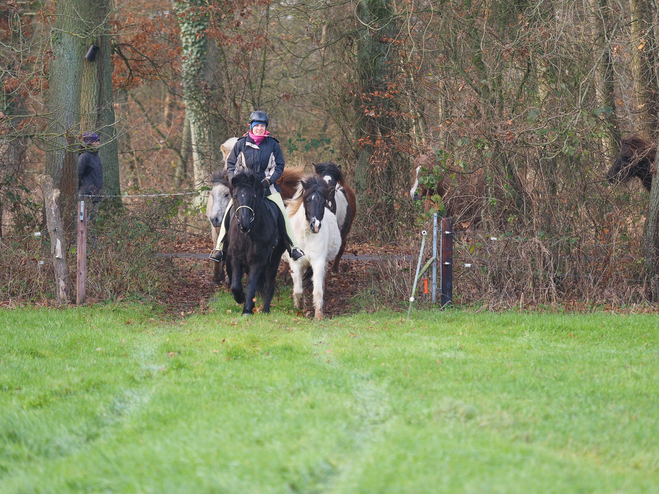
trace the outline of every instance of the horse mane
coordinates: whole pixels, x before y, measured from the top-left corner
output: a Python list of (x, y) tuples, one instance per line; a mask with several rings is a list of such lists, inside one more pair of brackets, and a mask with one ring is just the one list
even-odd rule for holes
[(220, 184), (224, 185), (228, 187), (229, 185), (228, 178), (226, 170), (221, 170), (213, 173), (211, 178), (211, 182), (213, 186), (216, 186)]
[(619, 153), (610, 169), (608, 170), (606, 175), (607, 179), (610, 183), (625, 182), (634, 177), (638, 177), (641, 181), (646, 190), (650, 191), (652, 179), (652, 171), (657, 151), (657, 144), (639, 135), (632, 135), (621, 140), (621, 145)]
[(657, 145), (639, 135), (633, 135), (621, 140), (621, 149), (625, 150), (635, 159), (649, 158), (653, 162), (655, 154), (656, 156)]
[(337, 183), (343, 184), (344, 178), (340, 165), (338, 165), (330, 161), (331, 162), (319, 163), (313, 163), (314, 169), (317, 175), (323, 176), (328, 175), (332, 177)]
[(312, 193), (317, 192), (327, 199), (329, 196), (329, 186), (321, 177), (314, 175), (303, 177), (300, 181), (297, 187), (295, 195), (291, 199), (287, 201), (287, 208), (289, 216), (294, 216), (299, 210), (306, 200)]
[(249, 185), (253, 186), (253, 182), (251, 185), (249, 182), (254, 181), (257, 176), (255, 172), (250, 169), (245, 169), (245, 171), (241, 171), (240, 173), (236, 173), (233, 177), (231, 181), (231, 185), (235, 188), (236, 186), (245, 185)]

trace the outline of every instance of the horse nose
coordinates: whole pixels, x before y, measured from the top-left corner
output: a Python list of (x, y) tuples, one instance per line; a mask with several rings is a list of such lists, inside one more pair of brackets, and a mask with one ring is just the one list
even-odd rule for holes
[(420, 199), (420, 195), (419, 194), (415, 192), (412, 197), (413, 202), (414, 201), (418, 201)]
[(210, 219), (211, 223), (214, 227), (220, 227), (221, 225), (221, 218), (217, 217), (214, 217)]
[(310, 224), (310, 228), (312, 232), (312, 233), (317, 234), (319, 231), (321, 227), (321, 222), (315, 218), (313, 218)]

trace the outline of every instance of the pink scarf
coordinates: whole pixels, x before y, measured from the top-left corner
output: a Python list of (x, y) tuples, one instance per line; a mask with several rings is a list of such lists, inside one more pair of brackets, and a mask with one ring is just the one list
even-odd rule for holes
[(269, 130), (268, 132), (267, 130), (265, 134), (261, 136), (257, 136), (255, 135), (250, 131), (249, 130), (249, 135), (254, 142), (258, 145), (263, 141), (265, 137), (270, 135)]

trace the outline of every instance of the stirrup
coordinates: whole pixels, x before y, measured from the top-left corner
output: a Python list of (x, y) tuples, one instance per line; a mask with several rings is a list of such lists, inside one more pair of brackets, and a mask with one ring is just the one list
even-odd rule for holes
[(212, 249), (214, 250), (210, 252), (209, 258), (210, 260), (219, 263), (224, 261), (225, 256), (223, 250)]
[(293, 261), (297, 261), (306, 255), (304, 253), (301, 249), (297, 248), (293, 248), (291, 251), (290, 256), (293, 260)]

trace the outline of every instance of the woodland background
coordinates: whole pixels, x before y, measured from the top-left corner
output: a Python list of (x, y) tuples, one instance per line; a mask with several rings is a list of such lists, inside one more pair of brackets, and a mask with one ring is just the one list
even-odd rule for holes
[[(244, 133), (249, 112), (260, 108), (271, 114), (271, 132), (279, 139), (290, 167), (331, 160), (341, 164), (358, 196), (359, 215), (352, 233), (353, 241), (375, 241), (414, 251), (418, 240), (410, 233), (429, 218), (409, 197), (415, 158), (429, 152), (452, 174), (484, 173), (485, 190), (478, 200), (483, 220), (456, 235), (455, 275), (456, 303), (475, 303), (493, 307), (575, 301), (617, 305), (642, 304), (656, 300), (656, 209), (638, 181), (612, 186), (604, 179), (624, 137), (635, 132), (655, 139), (659, 114), (659, 12), (655, 0), (429, 0), (273, 1), (155, 0), (148, 2), (103, 0), (7, 1), (0, 5), (0, 283), (2, 300), (52, 298), (52, 274), (47, 262), (48, 239), (32, 233), (45, 230), (37, 175), (47, 173), (61, 190), (62, 211), (71, 213), (75, 201), (77, 153), (80, 133), (93, 130), (101, 134), (107, 196), (202, 191), (200, 195), (107, 199), (88, 280), (100, 298), (159, 291), (176, 276), (151, 259), (163, 243), (203, 229), (203, 193), (211, 173), (221, 166), (219, 146), (226, 138)], [(373, 272), (371, 295), (394, 299), (409, 290), (410, 268), (391, 260)], [(100, 47), (94, 61), (84, 59), (91, 44)]]

